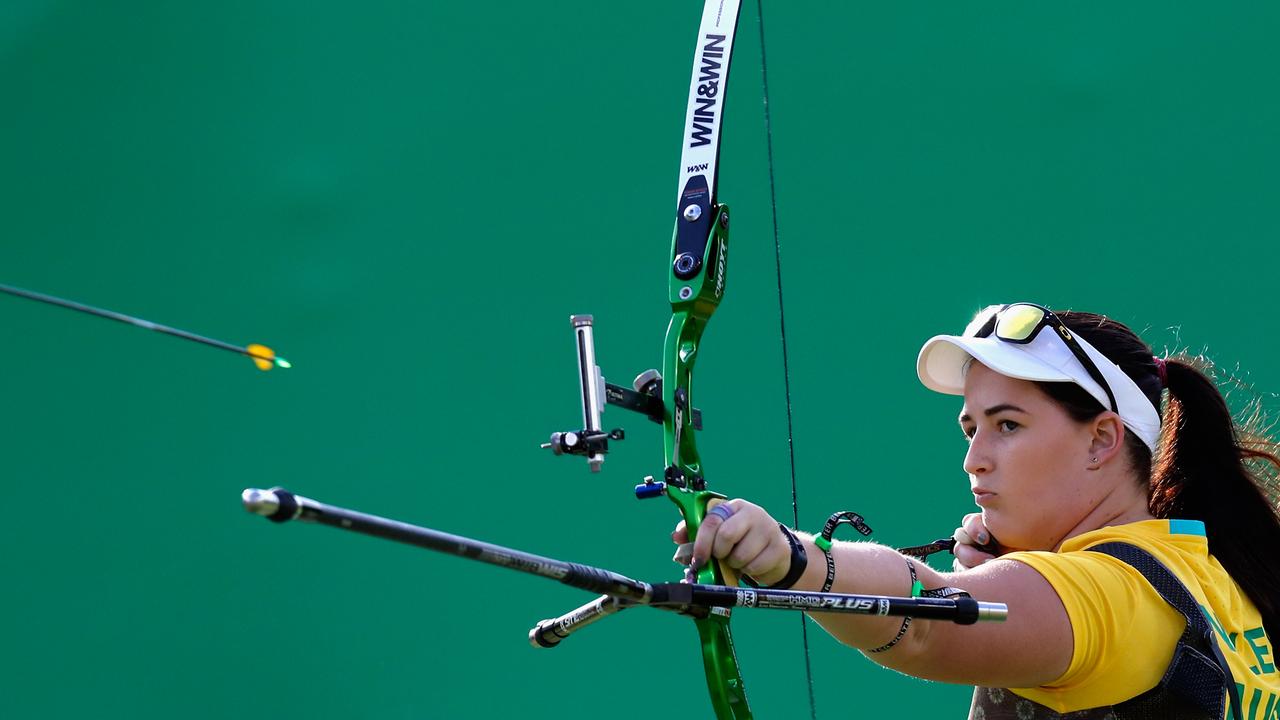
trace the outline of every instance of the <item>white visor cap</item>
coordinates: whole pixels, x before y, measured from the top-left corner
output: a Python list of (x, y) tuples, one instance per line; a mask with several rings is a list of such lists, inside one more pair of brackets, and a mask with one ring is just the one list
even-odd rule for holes
[[(982, 310), (969, 325), (962, 336), (938, 335), (928, 340), (921, 349), (917, 362), (918, 377), (926, 387), (944, 394), (963, 395), (965, 374), (972, 358), (1004, 376), (1031, 381), (1054, 382), (1072, 382), (1083, 388), (1105, 408), (1111, 408), (1106, 391), (1091, 377), (1088, 371), (1056, 332), (1041, 330), (1031, 343), (1020, 344), (1004, 341), (992, 336), (980, 338), (974, 336), (1003, 305), (993, 305)], [(1083, 338), (1073, 332), (1074, 338), (1096, 365), (1114, 394), (1118, 411), (1124, 425), (1133, 432), (1154, 452), (1160, 429), (1159, 413), (1130, 377)]]

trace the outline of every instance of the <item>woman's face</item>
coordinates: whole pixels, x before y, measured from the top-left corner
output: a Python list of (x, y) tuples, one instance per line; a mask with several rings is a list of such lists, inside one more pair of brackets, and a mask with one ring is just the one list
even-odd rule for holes
[(1003, 546), (1014, 549), (1053, 550), (1105, 498), (1105, 489), (1087, 469), (1094, 437), (1091, 424), (1075, 422), (1065, 411), (1031, 382), (1006, 377), (974, 361), (967, 372), (964, 393), (964, 405), (958, 422), (971, 441), (964, 462), (977, 503), (981, 507), (984, 524)]

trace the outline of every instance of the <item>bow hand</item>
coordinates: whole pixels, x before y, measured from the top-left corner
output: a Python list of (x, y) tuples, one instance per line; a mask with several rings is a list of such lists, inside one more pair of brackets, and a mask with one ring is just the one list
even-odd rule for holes
[(776, 582), (788, 574), (791, 558), (790, 545), (779, 529), (779, 523), (759, 506), (740, 499), (726, 501), (716, 499), (709, 506), (723, 505), (726, 510), (707, 513), (694, 540), (690, 542), (686, 523), (680, 522), (672, 534), (673, 541), (680, 545), (674, 560), (696, 572), (701, 570), (711, 561), (712, 566), (716, 566), (725, 581), (714, 584), (738, 585), (738, 575), (747, 575), (763, 587)]

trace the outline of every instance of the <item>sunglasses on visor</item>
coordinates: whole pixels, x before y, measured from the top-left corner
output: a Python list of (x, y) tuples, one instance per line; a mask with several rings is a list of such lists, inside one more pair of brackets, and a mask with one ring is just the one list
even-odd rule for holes
[(1054, 313), (1046, 308), (1030, 303), (1015, 303), (1004, 306), (996, 313), (975, 333), (975, 337), (983, 338), (994, 335), (997, 339), (1016, 344), (1030, 344), (1044, 327), (1052, 327), (1095, 382), (1106, 392), (1112, 412), (1118, 412), (1117, 404), (1113, 393), (1100, 370), (1071, 332)]

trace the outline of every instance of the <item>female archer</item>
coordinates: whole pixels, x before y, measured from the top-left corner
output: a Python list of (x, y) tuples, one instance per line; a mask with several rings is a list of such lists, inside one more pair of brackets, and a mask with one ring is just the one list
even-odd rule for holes
[[(887, 595), (964, 593), (1009, 605), (1007, 623), (970, 626), (844, 615), (814, 615), (833, 636), (883, 665), (920, 678), (977, 686), (970, 718), (1247, 718), (1280, 718), (1280, 684), (1274, 639), (1280, 636), (1280, 537), (1275, 478), (1280, 465), (1274, 441), (1235, 423), (1219, 390), (1190, 357), (1158, 358), (1129, 328), (1105, 317), (1020, 303), (986, 308), (960, 336), (938, 335), (923, 345), (917, 367), (921, 382), (937, 392), (964, 396), (958, 423), (970, 442), (963, 464), (981, 513), (968, 516), (956, 534), (956, 572), (943, 573), (887, 547), (869, 543), (815, 544), (813, 536), (794, 534), (754, 504), (738, 499), (713, 507), (691, 548), (696, 566), (714, 557), (764, 586)], [(683, 543), (688, 534), (679, 526), (672, 538)]]

